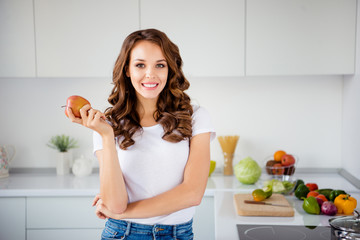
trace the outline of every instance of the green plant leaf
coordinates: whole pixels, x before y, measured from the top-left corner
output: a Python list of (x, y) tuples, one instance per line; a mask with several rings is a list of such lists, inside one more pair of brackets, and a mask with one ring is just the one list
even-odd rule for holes
[(77, 141), (69, 136), (63, 134), (61, 135), (57, 135), (52, 137), (47, 145), (49, 147), (60, 151), (61, 152), (67, 152), (69, 149), (78, 147), (77, 142)]

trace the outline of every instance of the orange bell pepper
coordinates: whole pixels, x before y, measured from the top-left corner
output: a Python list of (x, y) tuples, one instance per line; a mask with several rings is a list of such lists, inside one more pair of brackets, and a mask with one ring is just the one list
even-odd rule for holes
[(341, 194), (335, 198), (334, 203), (338, 210), (339, 215), (340, 214), (351, 215), (353, 212), (357, 205), (357, 200), (349, 195), (350, 194)]

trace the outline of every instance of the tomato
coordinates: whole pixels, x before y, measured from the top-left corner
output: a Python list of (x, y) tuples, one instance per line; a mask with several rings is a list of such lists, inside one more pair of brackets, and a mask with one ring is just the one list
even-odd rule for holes
[(316, 198), (320, 198), (321, 199), (325, 202), (329, 200), (322, 194), (318, 194), (316, 197)]
[(315, 183), (307, 183), (306, 185), (309, 189), (310, 191), (314, 191), (318, 189), (318, 185)]
[(307, 195), (307, 197), (311, 196), (316, 197), (320, 194), (319, 193), (315, 191), (310, 191)]

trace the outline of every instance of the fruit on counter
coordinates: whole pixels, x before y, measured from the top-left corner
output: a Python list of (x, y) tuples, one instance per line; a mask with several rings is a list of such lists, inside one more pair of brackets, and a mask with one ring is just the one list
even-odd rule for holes
[(309, 189), (310, 191), (314, 191), (318, 189), (318, 185), (315, 183), (307, 183), (306, 185)]
[(315, 197), (319, 195), (319, 193), (315, 191), (310, 191), (307, 195), (307, 197), (312, 196), (314, 196)]
[(281, 162), (282, 157), (286, 154), (286, 152), (282, 150), (279, 150), (275, 152), (274, 155), (274, 161)]
[(282, 156), (281, 161), (281, 165), (284, 166), (290, 166), (294, 164), (295, 164), (295, 157), (294, 159), (293, 155), (289, 154), (286, 154)]
[(320, 189), (314, 190), (320, 194), (324, 195), (329, 201), (330, 199), (330, 194), (332, 190), (333, 192), (333, 189), (327, 188), (325, 189)]
[(319, 194), (315, 197), (323, 200), (323, 202), (328, 201), (328, 200), (323, 194)]
[(295, 171), (295, 165), (294, 165), (296, 160), (294, 156), (290, 154), (289, 154), (282, 150), (279, 150), (274, 153), (273, 158), (274, 159), (267, 160), (266, 165), (266, 170), (268, 174), (273, 175), (293, 175)]
[(208, 176), (209, 178), (214, 171), (216, 166), (216, 161), (212, 160), (210, 161), (210, 165), (209, 174)]
[(81, 118), (80, 111), (80, 110), (84, 105), (88, 104), (90, 105), (89, 101), (82, 97), (77, 95), (74, 95), (67, 98), (66, 105), (61, 107), (66, 107), (65, 110), (65, 114), (68, 118), (69, 116), (67, 110), (68, 107), (70, 107), (75, 117), (80, 118)]
[(238, 162), (234, 167), (234, 173), (239, 182), (243, 183), (244, 184), (253, 184), (258, 181), (261, 175), (261, 169), (257, 162), (250, 157), (246, 157)]
[(341, 194), (348, 194), (343, 190), (337, 189), (339, 190), (334, 190), (330, 192), (329, 199), (330, 201), (334, 202), (335, 198)]
[(273, 164), (274, 166), (277, 162), (274, 160), (268, 160), (266, 163), (266, 169), (267, 173), (272, 175), (273, 173), (272, 174), (272, 170)]
[(302, 206), (305, 211), (306, 212), (310, 214), (320, 214), (320, 207), (315, 197), (311, 196), (305, 199)]
[(337, 209), (337, 208), (333, 202), (329, 201), (325, 201), (321, 206), (321, 212), (326, 215), (332, 216), (336, 214), (338, 210)]
[(298, 199), (302, 200), (308, 196), (306, 195), (310, 192), (307, 186), (303, 184), (301, 184), (296, 188), (295, 193), (295, 195)]
[(335, 205), (337, 209), (337, 213), (342, 214), (348, 215), (352, 214), (357, 205), (357, 200), (349, 195), (350, 194), (341, 194), (337, 196), (334, 201), (334, 205)]
[(262, 189), (255, 189), (252, 193), (253, 199), (256, 201), (262, 201), (270, 197), (271, 197), (272, 193), (272, 188), (268, 186), (269, 187), (265, 187)]
[(286, 172), (285, 171), (283, 167), (280, 163), (277, 163), (273, 165), (272, 168), (272, 174), (275, 175), (282, 175)]

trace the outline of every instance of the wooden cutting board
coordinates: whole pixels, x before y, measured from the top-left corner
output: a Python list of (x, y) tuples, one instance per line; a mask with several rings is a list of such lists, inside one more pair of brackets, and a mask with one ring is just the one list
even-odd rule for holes
[(253, 200), (252, 194), (243, 194), (239, 193), (234, 195), (234, 202), (236, 211), (238, 215), (245, 216), (267, 216), (286, 217), (290, 217), (294, 216), (294, 210), (286, 199), (282, 194), (274, 194), (269, 198), (264, 201), (267, 202), (277, 204), (287, 205), (288, 207), (273, 206), (267, 205), (252, 204), (244, 203), (244, 200)]

